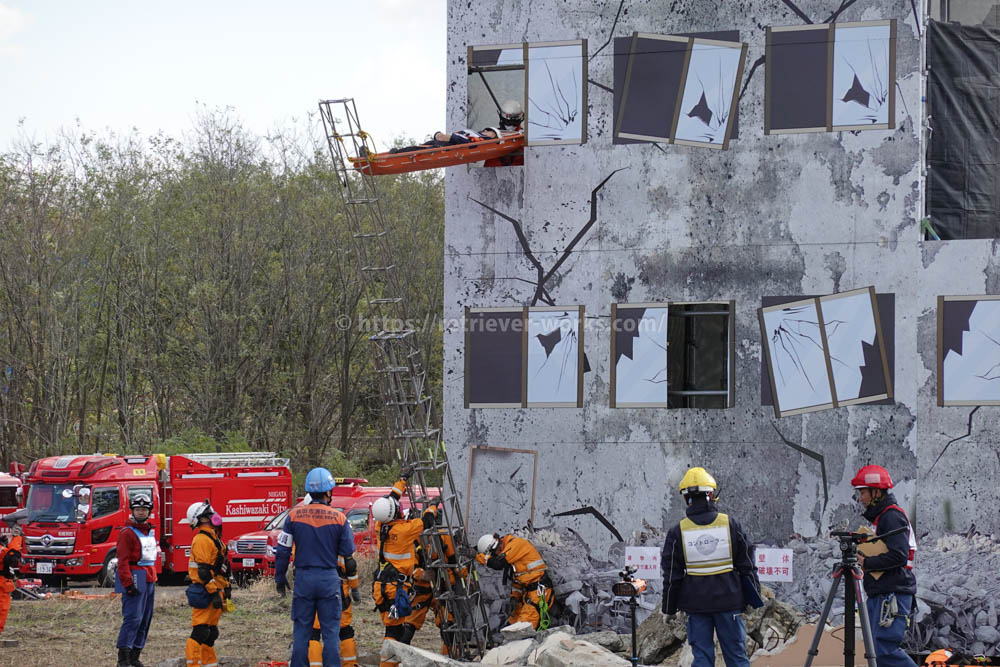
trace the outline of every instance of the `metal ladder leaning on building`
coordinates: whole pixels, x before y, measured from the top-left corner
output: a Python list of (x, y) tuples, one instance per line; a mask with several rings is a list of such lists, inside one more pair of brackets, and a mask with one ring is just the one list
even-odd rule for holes
[[(421, 542), (426, 568), (433, 572), (434, 598), (445, 603), (449, 618), (455, 619), (449, 628), (447, 622), (443, 629), (452, 658), (482, 657), (489, 645), (489, 624), (475, 572), (474, 552), (468, 549), (461, 509), (427, 385), (427, 375), (415, 330), (407, 327), (407, 309), (395, 265), (394, 231), (382, 213), (374, 176), (352, 169), (347, 156), (361, 157), (363, 165), (368, 151), (374, 152), (374, 147), (361, 127), (353, 97), (318, 102), (333, 165), (338, 177), (344, 212), (352, 231), (355, 250), (371, 320), (379, 323), (379, 333), (368, 337), (377, 350), (375, 361), (387, 430), (396, 443), (402, 464), (413, 469), (412, 479), (426, 495), (426, 476), (438, 472), (442, 480), (441, 498), (415, 494), (411, 484), (408, 489), (412, 506), (422, 509), (440, 500), (439, 524), (423, 532)], [(456, 547), (456, 563), (446, 561), (440, 540), (447, 535)]]

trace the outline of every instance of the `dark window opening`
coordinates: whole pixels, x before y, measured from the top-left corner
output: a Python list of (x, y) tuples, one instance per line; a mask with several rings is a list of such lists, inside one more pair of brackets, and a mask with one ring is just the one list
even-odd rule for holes
[(118, 487), (93, 488), (92, 495), (92, 518), (96, 518), (108, 515), (120, 509), (120, 496)]
[(703, 303), (699, 304), (678, 304), (669, 306), (668, 321), (668, 408), (682, 408), (719, 409), (731, 406), (732, 341), (732, 305), (725, 303)]

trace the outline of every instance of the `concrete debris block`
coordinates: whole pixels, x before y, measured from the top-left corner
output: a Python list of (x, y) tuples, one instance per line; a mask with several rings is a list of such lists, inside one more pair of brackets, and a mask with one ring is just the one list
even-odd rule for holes
[(530, 639), (523, 639), (514, 641), (495, 648), (487, 652), (482, 659), (481, 664), (506, 665), (514, 665), (525, 664), (527, 655), (531, 652), (534, 647), (534, 642)]
[(535, 637), (536, 632), (532, 624), (526, 621), (514, 623), (501, 628), (501, 632), (505, 642), (524, 639), (529, 639)]
[(947, 596), (929, 589), (918, 589), (917, 598), (922, 599), (928, 603), (943, 607), (948, 606), (948, 600)]
[(564, 632), (558, 632), (549, 636), (528, 655), (528, 664), (540, 667), (575, 667), (579, 665), (604, 665), (608, 667), (629, 666), (630, 662), (601, 647), (574, 637)]
[(557, 584), (554, 588), (554, 592), (557, 597), (567, 596), (573, 592), (580, 591), (583, 587), (583, 581), (576, 579)]
[(644, 664), (658, 664), (680, 644), (686, 640), (686, 614), (679, 613), (669, 617), (660, 612), (654, 612), (637, 628), (637, 643), (640, 662)]
[(564, 602), (565, 605), (575, 614), (579, 616), (581, 613), (581, 603), (585, 602), (589, 602), (589, 599), (579, 591), (575, 591), (568, 596)]
[(600, 631), (602, 632), (591, 633), (583, 635), (579, 635), (579, 639), (595, 644), (615, 653), (631, 653), (631, 636), (609, 631)]
[(987, 644), (995, 644), (1000, 642), (1000, 632), (994, 627), (982, 625), (975, 629), (975, 635), (976, 639)]
[(384, 639), (380, 653), (382, 661), (396, 661), (408, 667), (436, 667), (441, 666), (454, 667), (463, 665), (472, 664), (453, 660), (444, 655), (404, 644), (390, 639)]

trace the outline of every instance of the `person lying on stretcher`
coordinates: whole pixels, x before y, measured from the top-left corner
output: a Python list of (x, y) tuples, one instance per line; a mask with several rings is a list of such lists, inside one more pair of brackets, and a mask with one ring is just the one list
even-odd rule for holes
[(389, 153), (395, 154), (470, 143), (500, 138), (502, 135), (499, 129), (488, 127), (478, 132), (468, 129), (456, 131), (452, 133), (435, 132), (433, 136), (422, 144), (389, 149)]

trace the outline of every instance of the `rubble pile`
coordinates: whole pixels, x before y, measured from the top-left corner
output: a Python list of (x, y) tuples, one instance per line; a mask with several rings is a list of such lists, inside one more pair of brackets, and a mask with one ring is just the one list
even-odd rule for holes
[[(1000, 654), (1000, 577), (1000, 540), (998, 536), (968, 535), (948, 535), (943, 537), (923, 536), (919, 541), (915, 567), (918, 588), (916, 612), (904, 648), (914, 653), (929, 652), (938, 648), (947, 648), (967, 653), (991, 655)], [(774, 584), (775, 593), (781, 599), (808, 615), (818, 616), (829, 591), (833, 566), (840, 558), (838, 542), (831, 538), (815, 538), (810, 540), (793, 539), (785, 546), (794, 550), (795, 582)], [(843, 622), (844, 608), (842, 595), (835, 601), (830, 621), (835, 625)]]

